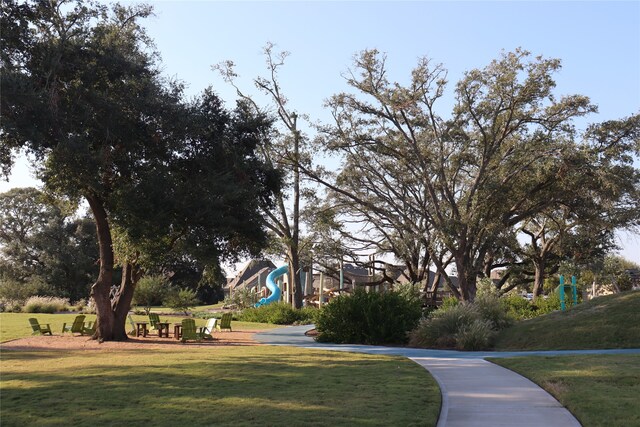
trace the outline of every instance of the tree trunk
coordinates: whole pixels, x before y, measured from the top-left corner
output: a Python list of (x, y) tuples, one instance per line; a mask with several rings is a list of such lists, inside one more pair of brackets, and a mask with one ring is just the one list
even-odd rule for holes
[(99, 276), (90, 291), (96, 305), (97, 323), (96, 331), (93, 338), (101, 341), (109, 341), (114, 339), (114, 314), (111, 308), (111, 302), (109, 297), (112, 284), (113, 274), (114, 259), (111, 234), (106, 211), (102, 200), (98, 197), (94, 195), (87, 195), (86, 198), (92, 211), (96, 224), (96, 229), (99, 247), (100, 263)]
[(543, 293), (543, 289), (545, 276), (545, 271), (546, 263), (543, 257), (539, 259), (534, 260), (534, 266), (535, 274), (534, 279), (533, 296), (533, 300), (534, 300)]
[(128, 263), (123, 266), (121, 285), (112, 303), (112, 308), (114, 315), (114, 321), (113, 332), (114, 340), (119, 341), (123, 341), (128, 339), (126, 331), (126, 319), (129, 312), (136, 284), (140, 277), (140, 271), (133, 263)]
[(302, 308), (304, 295), (303, 296), (302, 285), (300, 278), (300, 266), (299, 253), (297, 249), (291, 248), (289, 255), (289, 273), (290, 289), (293, 291), (292, 306), (297, 309)]
[(471, 262), (467, 257), (455, 257), (456, 267), (458, 275), (458, 282), (459, 286), (460, 300), (464, 302), (472, 302), (475, 300), (476, 290), (476, 277), (477, 277), (475, 269), (470, 268)]

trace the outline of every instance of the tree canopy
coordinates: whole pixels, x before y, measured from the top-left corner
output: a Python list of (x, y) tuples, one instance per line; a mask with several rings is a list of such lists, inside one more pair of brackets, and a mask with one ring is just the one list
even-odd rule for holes
[[(428, 259), (449, 282), (451, 290), (463, 300), (474, 300), (477, 278), (484, 274), (486, 260), (513, 238), (514, 231), (537, 216), (561, 207), (586, 220), (587, 215), (600, 215), (611, 229), (637, 217), (639, 174), (629, 161), (629, 150), (637, 146), (638, 116), (592, 126), (581, 141), (572, 121), (597, 110), (587, 97), (580, 95), (556, 97), (553, 75), (561, 67), (558, 59), (533, 58), (524, 50), (505, 53), (484, 68), (470, 71), (456, 84), (454, 108), (448, 116), (437, 110), (447, 84), (445, 69), (423, 57), (411, 73), (410, 83), (403, 85), (389, 80), (385, 56), (372, 49), (358, 55), (346, 81), (355, 91), (334, 95), (328, 102), (336, 124), (325, 129), (327, 147), (343, 156), (344, 162), (335, 182), (324, 181), (343, 214), (364, 222), (365, 236), (372, 242), (383, 242), (400, 259), (417, 267)], [(454, 287), (446, 263), (450, 255), (458, 277), (459, 287)], [(425, 247), (424, 252), (411, 255), (408, 248)], [(620, 221), (622, 212), (626, 212), (626, 220)], [(599, 142), (595, 145), (588, 143), (595, 138)]]

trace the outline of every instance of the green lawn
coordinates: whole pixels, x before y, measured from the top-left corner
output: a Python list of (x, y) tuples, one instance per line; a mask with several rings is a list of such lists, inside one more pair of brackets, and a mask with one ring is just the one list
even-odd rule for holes
[[(54, 334), (60, 334), (64, 321), (68, 324), (72, 323), (77, 314), (52, 314), (30, 313), (0, 313), (0, 342), (30, 336), (32, 331), (27, 318), (34, 317), (42, 324), (50, 323)], [(232, 328), (236, 330), (250, 330), (271, 329), (279, 326), (269, 324), (233, 321)], [(173, 323), (181, 321), (185, 316), (160, 316), (161, 320)], [(148, 317), (143, 315), (132, 315), (133, 321), (148, 321)], [(196, 319), (196, 326), (205, 326), (207, 321), (204, 319)], [(97, 317), (94, 315), (86, 315), (86, 321), (93, 321)], [(129, 322), (125, 325), (129, 330)]]
[(640, 355), (576, 355), (571, 356), (543, 357), (523, 357), (504, 359), (490, 359), (495, 363), (515, 371), (530, 379), (548, 391), (575, 415), (584, 427), (609, 426), (640, 426)]
[(519, 322), (515, 325), (502, 331), (498, 337), (495, 350), (599, 349), (612, 348), (640, 348), (640, 291), (632, 291), (619, 294), (600, 297), (578, 305), (563, 312), (559, 311), (525, 321)]
[[(0, 354), (2, 408), (0, 422), (2, 426), (110, 425), (199, 426), (222, 425), (364, 425), (436, 425), (441, 400), (439, 388), (428, 372), (405, 358), (315, 351), (295, 348), (264, 346), (213, 346), (202, 348), (79, 350), (30, 352), (3, 350)], [(31, 335), (27, 318), (36, 317), (42, 323), (50, 323), (55, 334), (60, 334), (63, 322), (72, 322), (76, 314), (0, 313), (0, 342)], [(231, 325), (237, 330), (252, 330), (276, 326), (234, 321)], [(181, 317), (161, 316), (161, 320), (178, 321)], [(146, 316), (134, 316), (134, 320), (146, 320)], [(197, 323), (204, 325), (205, 319), (196, 319)]]
[(435, 426), (440, 408), (440, 392), (435, 382), (424, 369), (404, 358), (317, 351), (285, 347), (262, 346), (246, 347), (221, 347), (207, 349), (193, 348), (177, 350), (44, 351), (38, 352), (2, 351), (0, 358), (2, 373), (0, 388), (2, 407), (1, 426), (133, 425), (178, 426), (327, 425), (338, 426), (407, 426), (412, 425)]

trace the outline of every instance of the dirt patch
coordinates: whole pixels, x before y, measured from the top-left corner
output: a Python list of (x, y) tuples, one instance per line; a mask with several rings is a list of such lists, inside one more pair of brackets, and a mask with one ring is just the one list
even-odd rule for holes
[(207, 347), (212, 348), (222, 346), (247, 346), (260, 345), (252, 337), (258, 331), (235, 331), (214, 333), (214, 340), (205, 340), (201, 342), (191, 342), (183, 343), (173, 338), (160, 338), (154, 335), (150, 335), (146, 337), (129, 337), (128, 341), (116, 342), (106, 342), (100, 343), (85, 336), (58, 335), (48, 336), (37, 336), (13, 340), (0, 344), (0, 350), (36, 351), (45, 350), (107, 350), (161, 348), (167, 349), (176, 348), (194, 347), (203, 348)]

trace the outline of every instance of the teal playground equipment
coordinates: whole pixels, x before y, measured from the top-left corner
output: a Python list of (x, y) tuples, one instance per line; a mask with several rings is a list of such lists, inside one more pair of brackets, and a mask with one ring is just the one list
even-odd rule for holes
[(556, 289), (559, 293), (560, 300), (561, 304), (561, 309), (563, 312), (566, 308), (565, 298), (565, 294), (567, 291), (571, 293), (573, 304), (577, 306), (577, 294), (576, 277), (574, 276), (571, 277), (571, 284), (565, 284), (565, 280), (563, 275), (561, 275), (559, 281), (560, 279), (560, 285)]
[(268, 297), (262, 298), (253, 307), (257, 307), (279, 301), (281, 296), (281, 291), (276, 282), (277, 278), (288, 273), (288, 266), (286, 265), (278, 268), (269, 273), (266, 280), (266, 285), (268, 289), (271, 293)]

